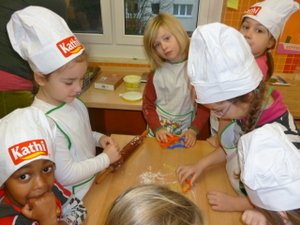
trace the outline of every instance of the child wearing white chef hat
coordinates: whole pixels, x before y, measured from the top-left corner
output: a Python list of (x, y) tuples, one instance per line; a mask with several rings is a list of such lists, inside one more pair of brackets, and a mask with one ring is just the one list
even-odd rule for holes
[[(239, 141), (238, 150), (241, 167), (241, 179), (244, 184), (249, 197), (251, 201), (258, 209), (258, 211), (250, 210), (245, 211), (242, 216), (243, 220), (246, 224), (254, 224), (254, 220), (257, 224), (261, 224), (256, 221), (263, 221), (266, 225), (266, 220), (271, 224), (300, 224), (300, 151), (290, 141), (284, 132), (286, 128), (276, 122), (272, 124), (267, 124), (241, 137)], [(263, 213), (266, 218), (260, 217), (259, 212)]]
[(293, 13), (299, 9), (299, 4), (292, 0), (264, 0), (266, 1), (259, 2), (255, 4), (245, 11), (242, 18), (242, 24), (240, 30), (249, 44), (251, 48), (252, 53), (255, 57), (256, 61), (261, 69), (264, 75), (263, 80), (266, 81), (272, 76), (274, 68), (272, 54), (268, 51), (275, 47), (276, 42), (278, 39), (283, 29), (286, 22)]
[(5, 117), (0, 120), (0, 200), (0, 224), (36, 224), (34, 223), (44, 224), (49, 223), (54, 224), (58, 221), (63, 221), (67, 224), (80, 224), (86, 218), (86, 210), (81, 201), (73, 196), (70, 192), (62, 187), (59, 183), (55, 181), (54, 174), (55, 166), (54, 162), (55, 154), (54, 134), (55, 130), (55, 125), (49, 122), (44, 113), (39, 109), (32, 107), (21, 109), (17, 109)]
[[(51, 118), (56, 124), (58, 128), (55, 138), (57, 152), (55, 157), (56, 167), (55, 175), (57, 180), (80, 199), (85, 195), (94, 180), (95, 174), (101, 171), (120, 158), (119, 147), (112, 138), (91, 130), (87, 108), (77, 97), (78, 93), (81, 92), (83, 81), (87, 68), (87, 57), (83, 46), (70, 30), (64, 20), (53, 12), (45, 8), (36, 6), (30, 6), (13, 14), (7, 26), (8, 33), (13, 49), (23, 58), (28, 61), (34, 73), (35, 82), (39, 85), (39, 89), (32, 106), (39, 108)], [(104, 148), (103, 154), (96, 156), (96, 146), (100, 146)]]
[(239, 139), (242, 134), (247, 133), (264, 124), (276, 122), (280, 123), (285, 127), (289, 137), (294, 143), (300, 147), (300, 137), (292, 116), (286, 107), (282, 102), (282, 94), (278, 91), (271, 88), (267, 88), (265, 83), (261, 82), (262, 78), (262, 74), (251, 52), (250, 46), (240, 32), (231, 27), (218, 23), (212, 23), (197, 28), (192, 35), (189, 53), (188, 69), (188, 73), (191, 83), (194, 87), (196, 96), (196, 101), (213, 111), (216, 116), (233, 120), (222, 132), (220, 138), (221, 147), (217, 147), (215, 151), (191, 165), (182, 165), (177, 168), (177, 175), (180, 183), (190, 177), (192, 185), (205, 168), (218, 163), (226, 161), (226, 169), (231, 183), (233, 187), (240, 196), (236, 197), (219, 191), (210, 191), (207, 196), (213, 210), (224, 211), (243, 211), (252, 207), (243, 187), (242, 182), (237, 178), (240, 171), (236, 147)]
[[(262, 72), (263, 76), (262, 80), (267, 81), (272, 76), (274, 68), (272, 55), (269, 49), (273, 49), (280, 34), (283, 29), (286, 22), (295, 11), (299, 9), (299, 4), (292, 0), (267, 0), (256, 3), (244, 12), (240, 31), (244, 36), (249, 45), (257, 63)], [(213, 136), (208, 139), (211, 144), (215, 146), (219, 144), (217, 139), (221, 131), (228, 123), (228, 121), (223, 119), (219, 119), (211, 113), (210, 121), (211, 125), (211, 132)]]

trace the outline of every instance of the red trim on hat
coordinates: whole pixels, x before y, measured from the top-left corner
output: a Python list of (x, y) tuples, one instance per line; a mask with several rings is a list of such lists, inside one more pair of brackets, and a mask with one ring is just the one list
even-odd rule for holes
[(262, 7), (260, 6), (253, 6), (255, 7), (250, 7), (249, 9), (245, 11), (243, 15), (251, 15), (256, 16), (258, 14)]

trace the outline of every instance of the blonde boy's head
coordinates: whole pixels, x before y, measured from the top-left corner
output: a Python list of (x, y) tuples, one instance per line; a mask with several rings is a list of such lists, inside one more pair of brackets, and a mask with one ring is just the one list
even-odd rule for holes
[(185, 53), (186, 57), (188, 55), (189, 43), (189, 38), (184, 28), (180, 22), (173, 16), (167, 13), (161, 13), (151, 19), (147, 25), (144, 34), (143, 42), (144, 46), (145, 53), (146, 53), (152, 67), (154, 69), (161, 67), (165, 60), (161, 58), (158, 53), (154, 47), (154, 43), (157, 37), (159, 28), (163, 27), (173, 34), (177, 40), (180, 50), (180, 54)]
[(21, 109), (17, 109), (0, 120), (0, 186), (2, 186), (9, 177), (17, 170), (31, 162), (41, 159), (50, 160), (54, 162), (54, 154), (55, 149), (54, 138), (55, 126), (52, 122), (48, 120), (44, 113), (35, 107), (28, 107)]
[(17, 11), (12, 15), (10, 20), (7, 25), (8, 35), (13, 48), (23, 59), (27, 61), (34, 72), (39, 72), (43, 74), (49, 74), (63, 66), (78, 56), (81, 55), (84, 50), (83, 46), (69, 28), (65, 21), (58, 15), (50, 10), (43, 7), (35, 6), (30, 6), (18, 11)]
[(161, 224), (184, 225), (206, 225), (203, 213), (194, 203), (184, 196), (171, 190), (164, 186), (150, 184), (152, 185), (140, 185), (129, 188), (116, 199), (111, 208), (105, 224), (108, 225), (113, 225), (117, 224), (122, 225), (136, 225), (141, 224), (154, 225)]

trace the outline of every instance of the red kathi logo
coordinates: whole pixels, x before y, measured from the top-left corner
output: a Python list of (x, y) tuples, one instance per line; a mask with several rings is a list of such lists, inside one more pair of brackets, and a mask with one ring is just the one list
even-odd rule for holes
[(22, 162), (28, 160), (30, 160), (37, 157), (42, 155), (47, 156), (49, 155), (48, 149), (46, 143), (44, 139), (38, 139), (36, 140), (32, 140), (20, 143), (16, 145), (12, 146), (8, 149), (9, 151), (10, 156), (15, 166)]
[(245, 11), (243, 15), (252, 15), (256, 16), (261, 9), (263, 7), (257, 6), (253, 7), (251, 7), (246, 11)]
[(56, 45), (60, 51), (66, 58), (73, 54), (75, 54), (79, 52), (80, 50), (84, 48), (77, 38), (75, 36), (71, 36), (57, 43)]

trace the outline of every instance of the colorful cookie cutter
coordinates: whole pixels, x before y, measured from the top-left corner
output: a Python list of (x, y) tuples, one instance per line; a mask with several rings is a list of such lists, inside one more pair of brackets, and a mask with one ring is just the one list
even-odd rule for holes
[(191, 181), (187, 179), (184, 181), (185, 182), (181, 184), (182, 190), (183, 193), (187, 193), (188, 191), (192, 189)]
[[(179, 148), (177, 147), (185, 148), (185, 144), (184, 141), (185, 141), (184, 137), (180, 137), (179, 135), (173, 135), (173, 137), (167, 137), (168, 141), (166, 142), (159, 141), (159, 142), (161, 146), (161, 147), (165, 148), (166, 147), (169, 149)], [(178, 143), (175, 142), (182, 142), (184, 143)], [(174, 142), (175, 143), (176, 143), (175, 145)], [(172, 145), (173, 143), (174, 145)]]

